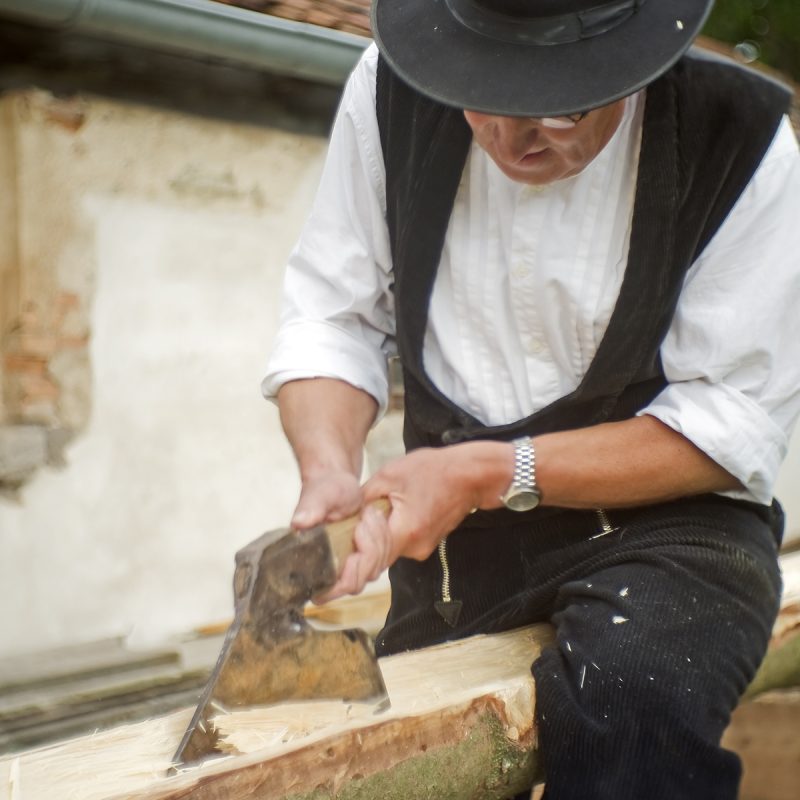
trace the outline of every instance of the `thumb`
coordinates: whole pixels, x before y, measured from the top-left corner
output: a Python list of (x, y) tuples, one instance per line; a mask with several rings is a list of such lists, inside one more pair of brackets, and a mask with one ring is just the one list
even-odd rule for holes
[(313, 526), (319, 524), (324, 521), (326, 510), (323, 504), (316, 499), (306, 491), (302, 491), (301, 495), (291, 519), (291, 527), (298, 529), (305, 529)]
[(362, 491), (363, 499), (365, 504), (371, 503), (383, 499), (391, 504), (390, 490), (391, 492), (391, 483), (382, 477), (380, 473), (376, 473), (365, 482), (362, 487)]

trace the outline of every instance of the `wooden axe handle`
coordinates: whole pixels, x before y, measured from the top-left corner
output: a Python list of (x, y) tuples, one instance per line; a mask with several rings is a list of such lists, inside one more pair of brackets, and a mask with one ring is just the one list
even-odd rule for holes
[[(357, 524), (361, 516), (361, 511), (359, 513), (345, 519), (325, 524), (325, 529), (330, 541), (335, 563), (337, 576), (340, 574), (345, 560), (354, 550), (353, 535)], [(387, 516), (391, 509), (389, 501), (385, 497), (368, 504), (382, 512)]]

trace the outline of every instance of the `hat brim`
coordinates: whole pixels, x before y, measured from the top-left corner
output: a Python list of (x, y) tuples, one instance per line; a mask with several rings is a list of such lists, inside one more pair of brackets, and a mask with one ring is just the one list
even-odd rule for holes
[(372, 12), (372, 33), (384, 58), (401, 79), (425, 95), (446, 105), (491, 114), (515, 116), (561, 116), (600, 107), (638, 91), (669, 69), (692, 44), (710, 12), (714, 0), (648, 0), (627, 20), (602, 35), (572, 43), (553, 45), (533, 45), (505, 42), (479, 34), (459, 23), (443, 0), (374, 0)]

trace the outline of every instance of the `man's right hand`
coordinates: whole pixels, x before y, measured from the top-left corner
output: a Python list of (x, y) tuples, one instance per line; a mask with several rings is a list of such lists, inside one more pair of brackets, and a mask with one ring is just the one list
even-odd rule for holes
[(278, 401), (283, 427), (297, 459), (301, 480), (301, 494), (292, 519), (292, 527), (303, 529), (325, 522), (338, 520), (359, 512), (363, 499), (360, 483), (364, 443), (377, 411), (377, 402), (365, 392), (339, 380), (324, 378), (311, 378), (287, 382), (278, 391)]
[(344, 471), (329, 471), (304, 479), (299, 500), (291, 520), (292, 528), (305, 529), (324, 522), (339, 520), (355, 514), (361, 509), (363, 502), (363, 495), (359, 480), (355, 475)]

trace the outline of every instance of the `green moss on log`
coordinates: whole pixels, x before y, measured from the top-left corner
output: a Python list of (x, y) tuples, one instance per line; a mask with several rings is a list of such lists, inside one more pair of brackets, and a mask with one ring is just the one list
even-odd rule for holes
[(502, 725), (492, 713), (482, 715), (478, 723), (464, 740), (458, 744), (425, 751), (405, 760), (386, 770), (369, 776), (350, 778), (337, 790), (331, 786), (319, 787), (311, 792), (287, 795), (286, 800), (410, 800), (503, 800), (525, 790), (538, 778), (537, 756), (533, 747), (520, 747), (506, 737)]
[(761, 666), (745, 695), (745, 699), (751, 699), (767, 691), (800, 686), (800, 632), (790, 638), (781, 646), (770, 651)]

